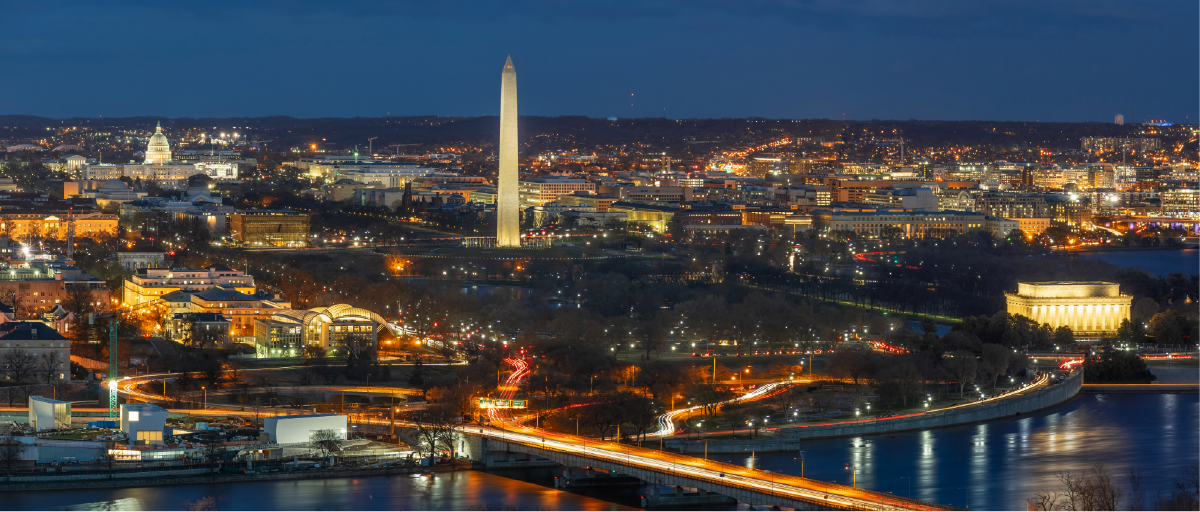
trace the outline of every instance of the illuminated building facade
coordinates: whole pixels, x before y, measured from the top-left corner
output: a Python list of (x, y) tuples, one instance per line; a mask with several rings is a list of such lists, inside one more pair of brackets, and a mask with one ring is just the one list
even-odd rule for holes
[(520, 205), (524, 208), (556, 202), (560, 196), (569, 195), (579, 192), (595, 192), (596, 184), (588, 182), (582, 179), (558, 177), (539, 177), (520, 181), (519, 188)]
[(1185, 189), (1166, 190), (1161, 193), (1161, 205), (1162, 213), (1163, 217), (1185, 218), (1193, 219), (1200, 218), (1200, 189), (1190, 188), (1192, 189), (1183, 188)]
[(310, 228), (311, 216), (306, 213), (283, 209), (284, 210), (246, 210), (233, 213), (229, 217), (230, 236), (236, 243), (246, 247), (307, 247)]
[(247, 294), (255, 293), (254, 277), (222, 265), (216, 265), (204, 270), (186, 269), (140, 269), (123, 283), (123, 303), (127, 305), (137, 305), (145, 302), (161, 300), (165, 295), (180, 291), (199, 291), (208, 290), (218, 286)]
[(1122, 321), (1129, 319), (1132, 297), (1120, 293), (1118, 283), (1096, 281), (1080, 282), (1055, 281), (1051, 282), (1019, 282), (1017, 293), (1006, 293), (1008, 314), (1026, 316), (1039, 324), (1048, 324), (1054, 328), (1065, 326), (1071, 329), (1077, 337), (1109, 337), (1114, 336)]
[(963, 233), (985, 229), (985, 215), (981, 213), (954, 211), (928, 212), (895, 211), (887, 208), (871, 209), (858, 209), (838, 208), (831, 210), (817, 210), (812, 213), (813, 225), (822, 231), (852, 232), (860, 236), (884, 238), (891, 237), (918, 238), (954, 236)]
[(149, 164), (154, 164), (161, 165), (166, 164), (171, 161), (171, 153), (168, 140), (162, 131), (160, 122), (156, 128), (156, 132), (150, 138), (145, 155), (144, 163)]

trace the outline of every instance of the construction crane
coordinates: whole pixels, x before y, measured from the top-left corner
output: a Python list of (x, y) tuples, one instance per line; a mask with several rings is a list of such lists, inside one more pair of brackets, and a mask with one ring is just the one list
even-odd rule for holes
[(369, 153), (372, 158), (373, 158), (373, 140), (377, 139), (379, 137), (370, 137), (369, 139), (368, 137), (369, 149)]
[[(109, 410), (109, 417), (114, 418), (119, 417), (119, 409), (117, 388), (119, 376), (119, 370), (117, 353), (118, 347), (117, 339), (118, 321), (117, 312), (105, 315), (100, 315), (100, 319), (108, 318), (109, 356), (109, 367), (107, 375), (107, 379)], [(94, 313), (89, 313), (88, 318), (89, 325), (95, 325), (97, 317)]]

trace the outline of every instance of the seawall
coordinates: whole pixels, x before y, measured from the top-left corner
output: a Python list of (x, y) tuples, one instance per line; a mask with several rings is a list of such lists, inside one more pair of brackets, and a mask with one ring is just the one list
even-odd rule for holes
[[(870, 420), (849, 421), (841, 423), (786, 428), (777, 431), (781, 436), (774, 439), (760, 441), (740, 440), (707, 440), (707, 453), (739, 453), (753, 450), (763, 452), (797, 450), (800, 440), (859, 435), (869, 435), (950, 426), (991, 420), (1030, 413), (1066, 402), (1080, 393), (1083, 377), (1083, 371), (1075, 371), (1061, 382), (1031, 393), (1021, 395), (987, 404), (899, 417)], [(700, 453), (705, 451), (705, 440), (666, 440), (667, 446), (685, 453)]]

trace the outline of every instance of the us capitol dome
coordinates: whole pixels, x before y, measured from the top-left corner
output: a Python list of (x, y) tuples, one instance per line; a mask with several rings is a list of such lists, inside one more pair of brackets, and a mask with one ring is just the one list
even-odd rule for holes
[(168, 140), (162, 132), (160, 121), (156, 129), (156, 133), (150, 137), (145, 155), (144, 164), (150, 164), (165, 165), (171, 161), (171, 153)]

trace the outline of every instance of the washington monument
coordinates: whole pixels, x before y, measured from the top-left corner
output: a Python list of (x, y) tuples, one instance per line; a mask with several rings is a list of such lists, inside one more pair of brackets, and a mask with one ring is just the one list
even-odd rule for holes
[(502, 73), (501, 107), (500, 118), (497, 214), (497, 227), (496, 246), (501, 247), (521, 247), (519, 224), (518, 163), (518, 117), (516, 73), (510, 55), (506, 61)]

